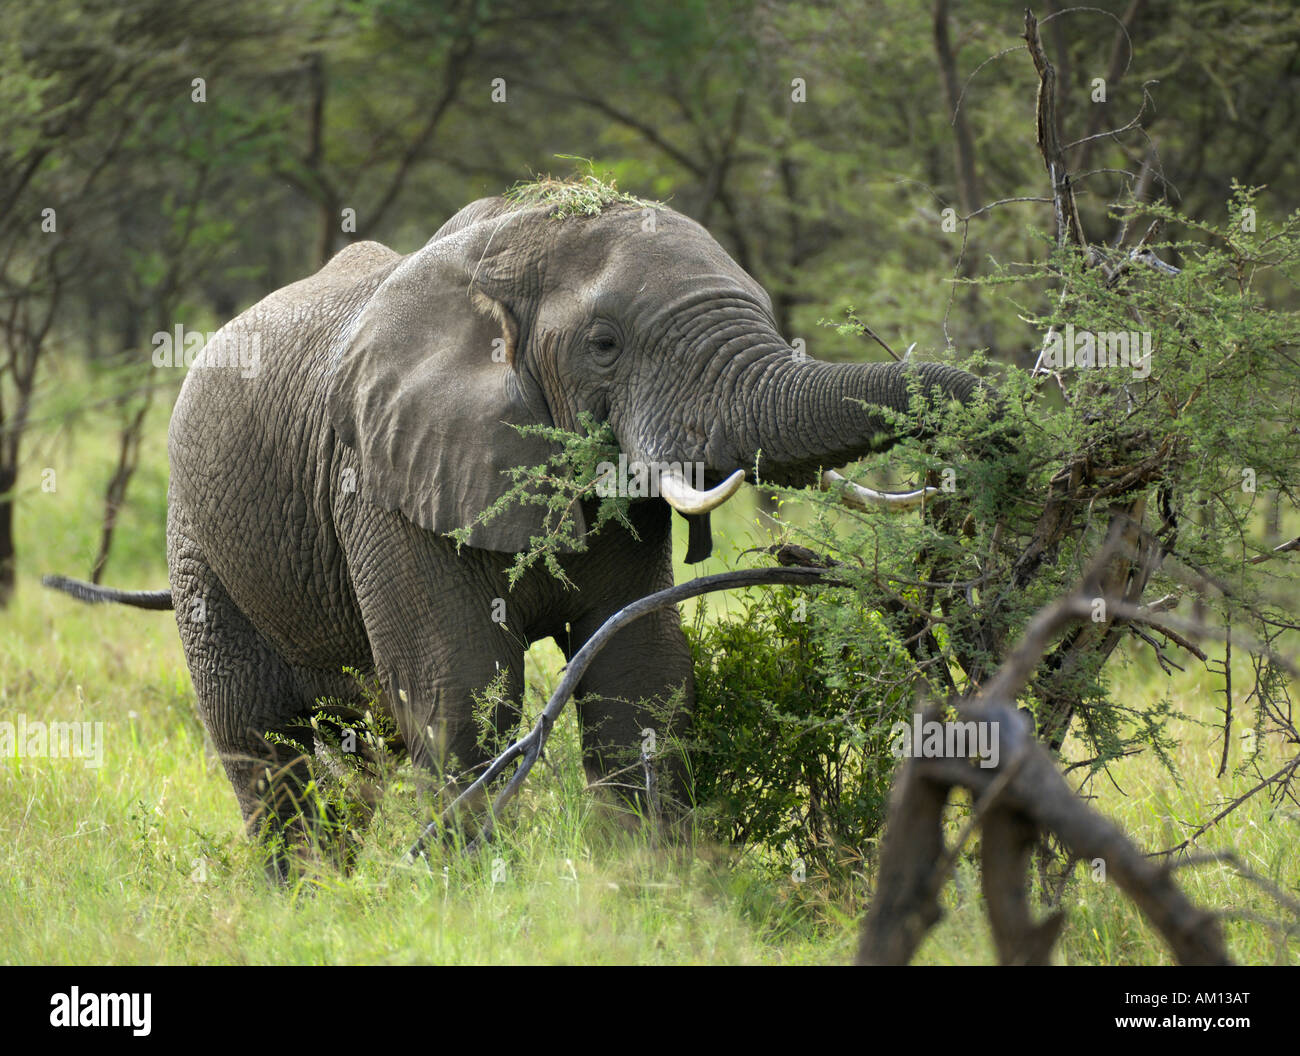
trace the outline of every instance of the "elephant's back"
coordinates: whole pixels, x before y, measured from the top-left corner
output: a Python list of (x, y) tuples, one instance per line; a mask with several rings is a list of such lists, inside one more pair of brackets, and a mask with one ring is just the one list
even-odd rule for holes
[[(324, 382), (337, 343), (345, 337), (364, 306), (403, 257), (378, 242), (358, 242), (345, 247), (319, 271), (267, 295), (226, 324), (210, 338), (189, 369), (173, 413), (173, 431), (196, 432), (229, 426), (236, 420), (259, 432), (265, 421), (266, 402), (278, 391), (292, 391), (295, 400), (310, 401)], [(209, 414), (207, 408), (214, 404), (219, 416)]]
[(360, 619), (353, 617), (345, 569), (330, 519), (330, 478), (336, 459), (327, 414), (328, 371), (333, 353), (372, 294), (402, 257), (373, 241), (349, 245), (317, 273), (269, 295), (216, 332), (190, 368), (175, 406), (169, 430), (170, 486), (169, 503), (236, 604), (284, 648), (314, 638), (312, 648), (332, 657), (342, 642), (354, 640)]

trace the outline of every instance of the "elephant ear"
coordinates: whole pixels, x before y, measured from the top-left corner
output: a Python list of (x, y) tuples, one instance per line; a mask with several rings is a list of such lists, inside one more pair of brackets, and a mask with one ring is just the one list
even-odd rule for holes
[[(386, 509), (399, 511), (421, 528), (443, 534), (470, 526), (469, 545), (504, 552), (524, 551), (544, 531), (545, 505), (513, 503), (486, 523), (474, 522), (513, 485), (507, 471), (514, 467), (540, 465), (556, 450), (553, 444), (539, 437), (521, 435), (513, 426), (552, 423), (542, 394), (517, 368), (518, 325), (503, 296), (494, 296), (496, 256), (508, 248), (514, 217), (492, 217), (436, 238), (401, 262), (376, 291), (335, 353), (328, 393), (329, 414), (338, 438), (357, 452), (360, 466), (356, 488), (362, 497)], [(572, 507), (578, 539), (587, 530), (579, 504)]]

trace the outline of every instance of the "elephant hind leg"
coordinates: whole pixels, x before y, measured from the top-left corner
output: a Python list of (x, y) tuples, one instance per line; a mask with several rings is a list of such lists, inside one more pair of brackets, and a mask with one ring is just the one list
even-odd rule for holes
[(178, 625), (196, 693), (198, 710), (231, 783), (250, 836), (261, 839), (268, 850), (267, 871), (274, 878), (285, 879), (289, 873), (291, 847), (321, 835), (323, 818), (314, 795), (309, 793), (311, 774), (308, 757), (296, 745), (312, 751), (313, 739), (309, 723), (313, 701), (302, 680), (235, 605), (210, 569), (197, 557), (172, 563), (172, 580)]

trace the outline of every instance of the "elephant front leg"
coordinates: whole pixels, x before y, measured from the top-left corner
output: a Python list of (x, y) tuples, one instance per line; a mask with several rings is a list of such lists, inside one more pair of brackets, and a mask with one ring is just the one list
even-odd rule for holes
[[(408, 616), (400, 621), (373, 620), (371, 633), (376, 665), (388, 704), (414, 766), (432, 775), (443, 801), (473, 781), (495, 754), (499, 740), (517, 726), (524, 681), (524, 651), (506, 628), (491, 621), (454, 621), (451, 627), (436, 618), (426, 621)], [(481, 599), (463, 603), (471, 611)]]
[[(415, 767), (431, 774), (443, 798), (471, 781), (492, 756), (495, 740), (517, 724), (523, 684), (524, 642), (504, 604), (505, 585), (489, 561), (472, 552), (456, 555), (453, 546), (417, 530), (396, 517), (384, 517), (370, 527), (372, 535), (350, 560), (357, 597), (384, 696)], [(476, 710), (476, 696), (485, 706)]]
[[(692, 804), (684, 753), (695, 699), (691, 655), (676, 608), (671, 607), (654, 612), (620, 630), (595, 658), (579, 684), (576, 698), (586, 771), (590, 785), (609, 790), (641, 812), (656, 809), (668, 815), (678, 815)], [(601, 613), (574, 623), (571, 648), (574, 653), (601, 625), (609, 614)]]
[(503, 738), (518, 725), (523, 684), (523, 652), (516, 650), (507, 655), (504, 651), (490, 662), (476, 650), (463, 649), (439, 662), (378, 660), (385, 696), (414, 766), (433, 775), (442, 794), (452, 796), (476, 779), (498, 750)]

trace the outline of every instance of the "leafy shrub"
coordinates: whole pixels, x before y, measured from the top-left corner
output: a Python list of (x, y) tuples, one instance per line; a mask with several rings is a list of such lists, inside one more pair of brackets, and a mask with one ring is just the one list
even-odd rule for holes
[(883, 823), (894, 760), (889, 751), (889, 727), (911, 715), (912, 703), (903, 677), (910, 664), (882, 620), (857, 606), (847, 591), (826, 589), (811, 595), (777, 588), (745, 598), (737, 614), (715, 622), (705, 622), (703, 605), (688, 632), (694, 654), (697, 700), (690, 746), (696, 796), (719, 836), (734, 843), (763, 846), (785, 867), (800, 859), (807, 870), (840, 877), (858, 860)]

